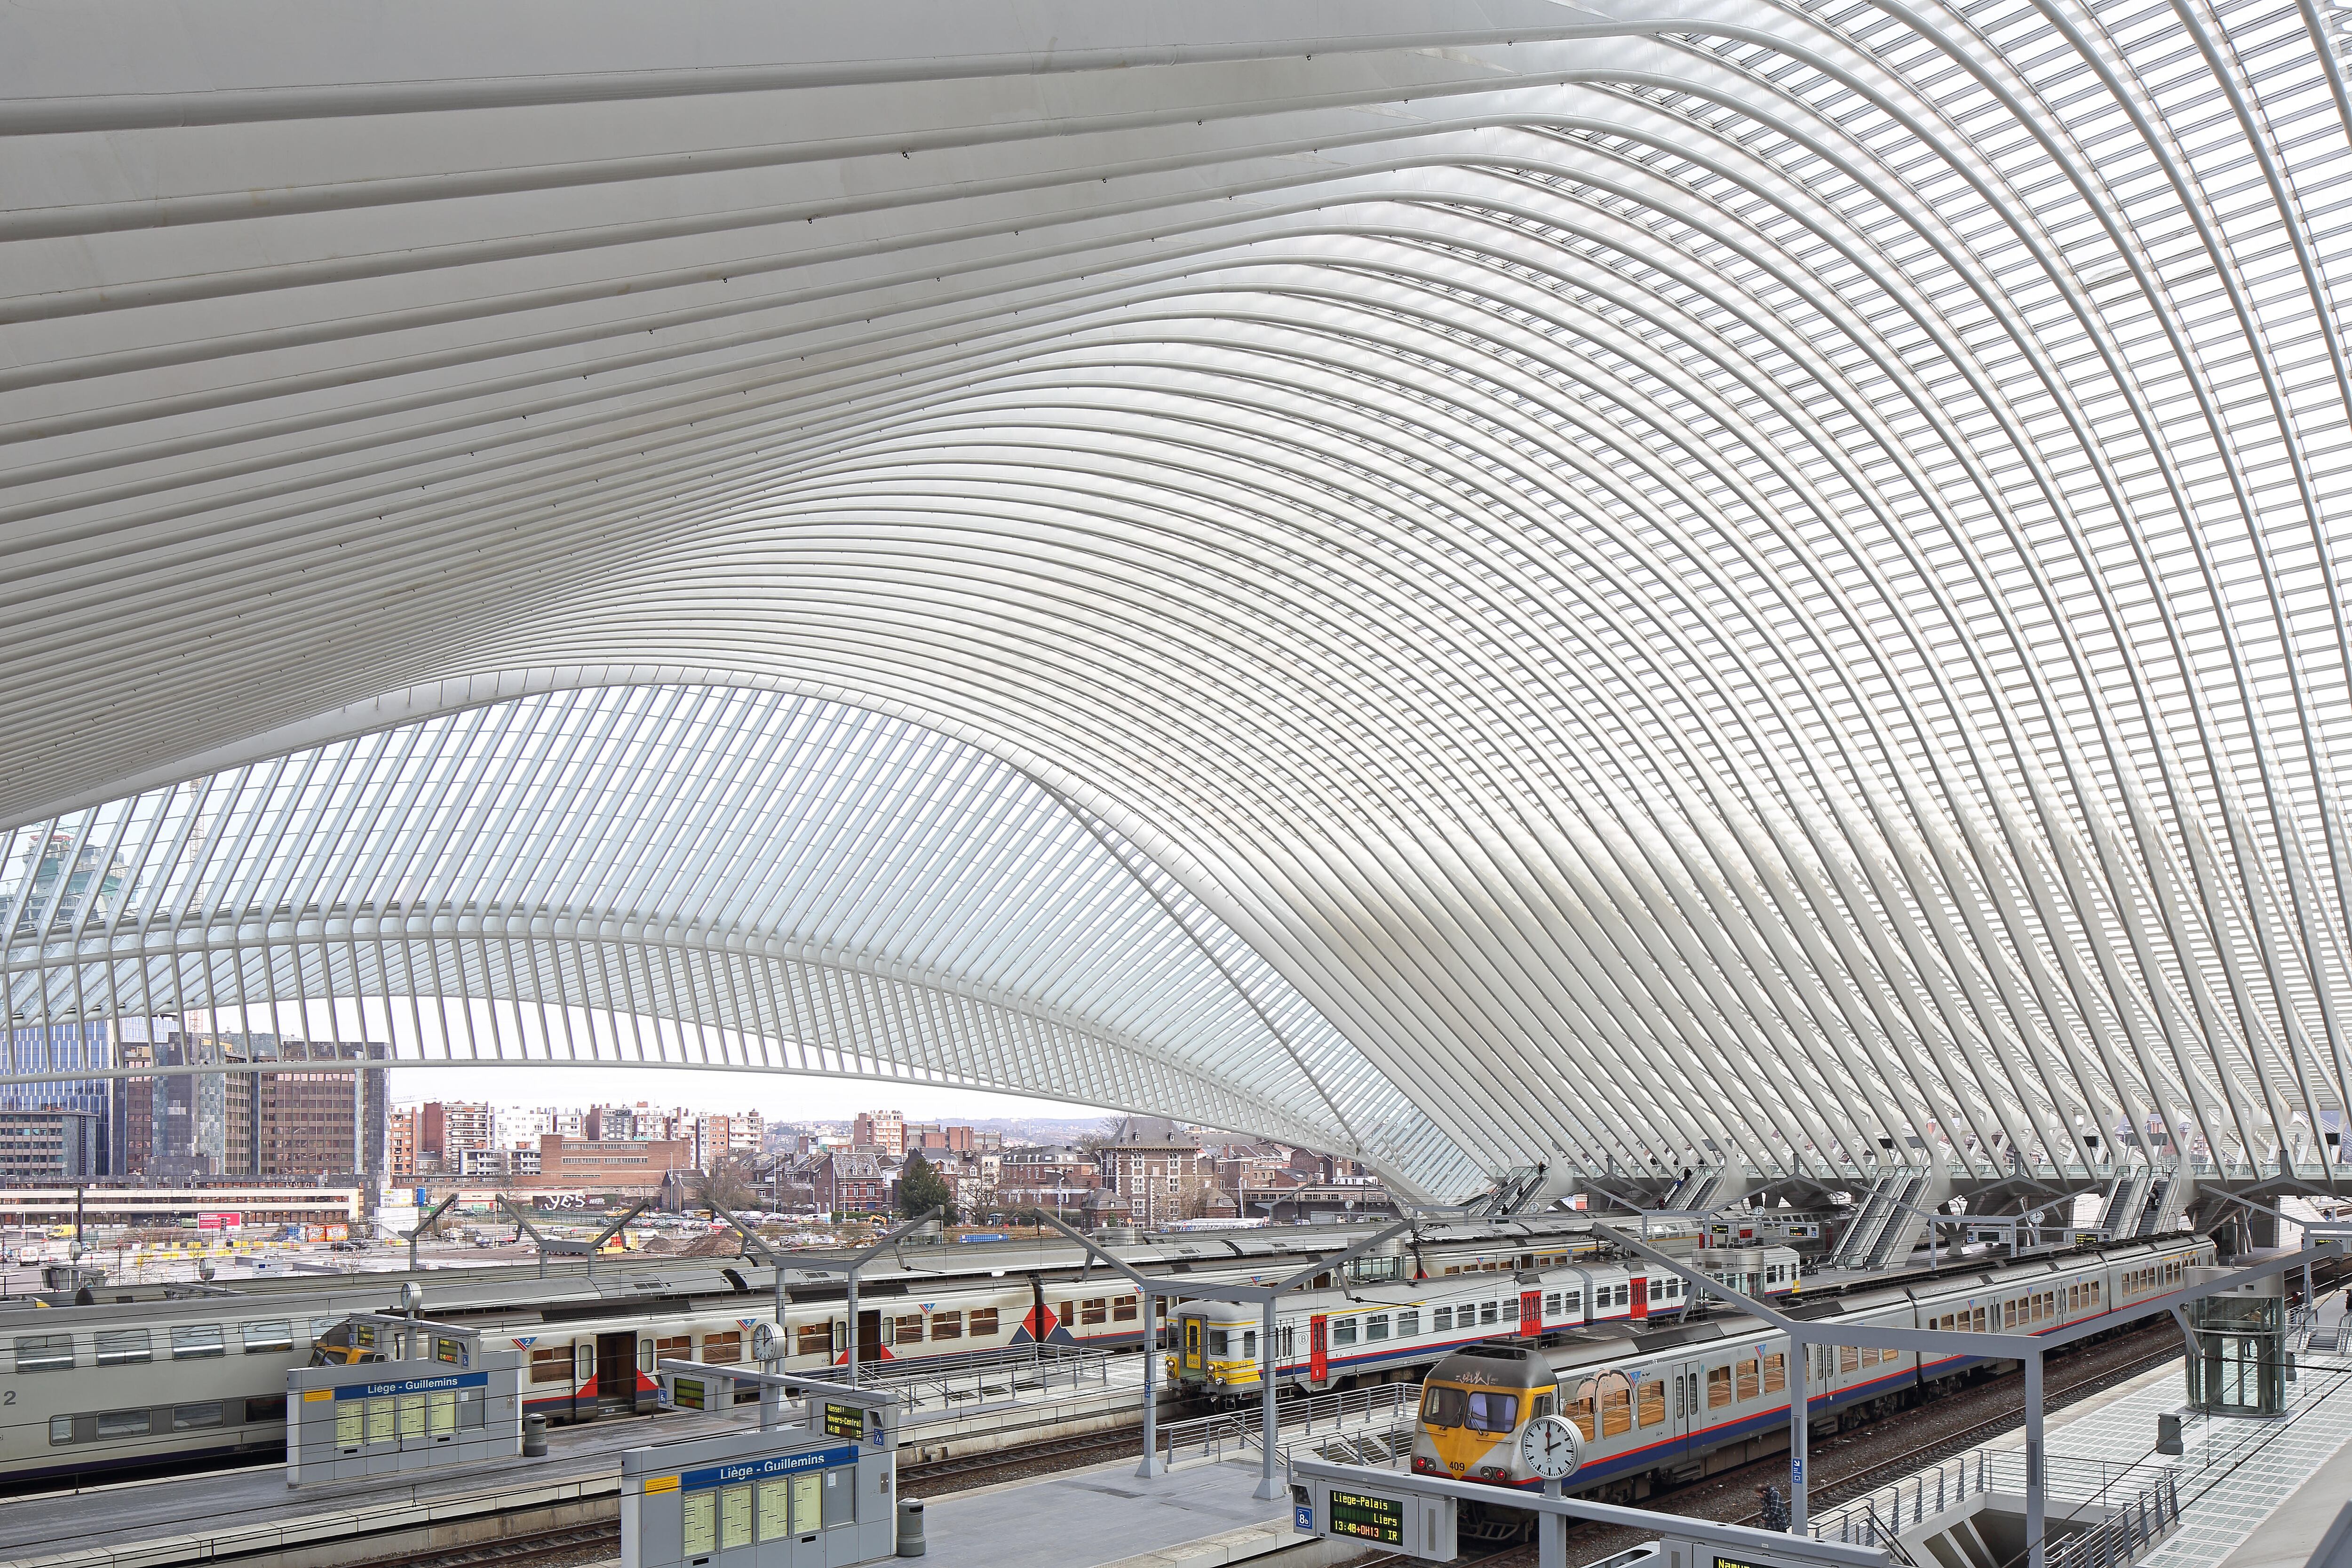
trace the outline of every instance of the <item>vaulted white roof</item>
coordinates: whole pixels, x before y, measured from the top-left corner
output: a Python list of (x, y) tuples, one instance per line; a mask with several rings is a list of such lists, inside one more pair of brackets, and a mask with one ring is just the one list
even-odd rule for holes
[[(1910, 1139), (1977, 1166), (2158, 1120), (2182, 1144), (2264, 1161), (2345, 1105), (2352, 861), (2332, 761), (2352, 721), (2342, 582), (2352, 382), (2336, 294), (2352, 260), (2342, 16), (2318, 4), (1622, 5), (19, 5), (0, 57), (0, 802), (14, 1010), (114, 1007), (168, 971), (191, 1007), (271, 981), (605, 1006), (793, 1068), (800, 1049), (1153, 1109), (1355, 1148), (1423, 1191), (1539, 1158), (1622, 1168), (1738, 1152), (1777, 1169)], [(761, 960), (971, 1013), (845, 1026), (626, 966)], [(153, 855), (144, 892), (40, 911), (36, 863), (58, 834)], [(424, 973), (363, 955), (354, 920), (432, 925)], [(487, 792), (439, 816), (400, 800), (405, 755)], [(816, 795), (768, 797), (761, 745), (837, 733), (793, 765)], [(987, 1020), (1021, 1047), (953, 1055)], [(194, 846), (208, 810), (247, 837)]]

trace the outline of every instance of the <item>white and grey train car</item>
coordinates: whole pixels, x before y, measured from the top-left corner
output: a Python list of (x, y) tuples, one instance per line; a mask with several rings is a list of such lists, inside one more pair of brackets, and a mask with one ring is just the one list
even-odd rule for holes
[[(725, 1365), (749, 1357), (752, 1326), (773, 1318), (772, 1278), (767, 1268), (712, 1260), (604, 1261), (593, 1276), (570, 1264), (543, 1279), (529, 1268), (485, 1268), (241, 1281), (224, 1293), (165, 1300), (151, 1287), (130, 1300), (0, 1310), (0, 1485), (133, 1467), (266, 1454), (282, 1447), (284, 1371), (319, 1358), (346, 1359), (365, 1350), (331, 1340), (349, 1312), (391, 1310), (408, 1279), (423, 1286), (428, 1316), (480, 1328), (526, 1352), (525, 1408), (563, 1422), (651, 1408), (657, 1360), (691, 1358)], [(862, 1361), (950, 1360), (1034, 1343), (1078, 1350), (1137, 1345), (1143, 1336), (1142, 1301), (1116, 1276), (1087, 1266), (1077, 1249), (1059, 1242), (910, 1249), (862, 1273), (859, 1319), (851, 1325), (839, 1278), (786, 1269), (785, 1367), (814, 1371), (845, 1361), (854, 1333)], [(1493, 1279), (1503, 1270), (1591, 1249), (1579, 1224), (1542, 1220), (1452, 1226), (1338, 1270), (1344, 1279), (1402, 1279), (1418, 1270)], [(1361, 1227), (1325, 1226), (1160, 1239), (1116, 1250), (1136, 1266), (1236, 1280), (1291, 1273), (1361, 1238)]]

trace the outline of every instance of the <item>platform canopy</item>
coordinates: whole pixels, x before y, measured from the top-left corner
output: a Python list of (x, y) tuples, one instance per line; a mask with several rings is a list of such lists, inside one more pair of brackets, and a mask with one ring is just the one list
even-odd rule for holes
[(1360, 1154), (1413, 1194), (1457, 1197), (1513, 1165), (1640, 1173), (1742, 1158), (1770, 1173), (1946, 1155), (1978, 1174), (2122, 1148), (2274, 1170), (2338, 1130), (2352, 1074), (2352, 847), (2334, 753), (2352, 742), (2343, 531), (2352, 511), (2352, 167), (2343, 14), (2319, 0), (1437, 3), (302, 4), (33, 0), (0, 26), (0, 960), (16, 1026), (283, 1006), (438, 1059), (667, 1060), (999, 1087), (1175, 1114)]

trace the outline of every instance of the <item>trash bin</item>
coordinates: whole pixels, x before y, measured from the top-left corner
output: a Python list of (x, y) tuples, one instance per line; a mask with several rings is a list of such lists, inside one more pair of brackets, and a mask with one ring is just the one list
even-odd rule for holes
[(2180, 1416), (2176, 1413), (2162, 1413), (2158, 1416), (2158, 1439), (2155, 1450), (2158, 1455), (2179, 1456), (2184, 1452)]
[(902, 1498), (898, 1503), (896, 1555), (902, 1558), (921, 1557), (927, 1553), (923, 1520), (924, 1504), (920, 1500)]
[(524, 1457), (544, 1457), (548, 1452), (547, 1431), (547, 1418), (544, 1415), (530, 1414), (523, 1417), (522, 1447), (521, 1451)]

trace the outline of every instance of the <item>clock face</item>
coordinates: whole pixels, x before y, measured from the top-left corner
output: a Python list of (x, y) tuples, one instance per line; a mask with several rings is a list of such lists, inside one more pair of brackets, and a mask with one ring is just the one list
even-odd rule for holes
[(753, 1359), (761, 1362), (781, 1359), (782, 1352), (779, 1336), (774, 1325), (766, 1321), (756, 1325), (753, 1331)]
[(1575, 1426), (1557, 1415), (1535, 1417), (1522, 1431), (1520, 1445), (1523, 1462), (1538, 1476), (1548, 1480), (1560, 1480), (1574, 1473), (1580, 1461), (1580, 1436)]

